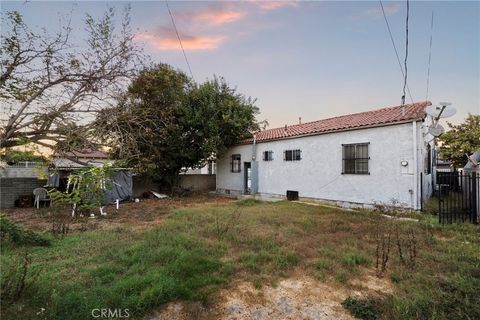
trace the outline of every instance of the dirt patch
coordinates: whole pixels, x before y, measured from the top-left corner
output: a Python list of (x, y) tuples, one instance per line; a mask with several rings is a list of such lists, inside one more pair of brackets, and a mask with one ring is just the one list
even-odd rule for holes
[(165, 305), (154, 314), (145, 318), (151, 320), (172, 319), (176, 320), (201, 319), (236, 320), (264, 319), (269, 320), (283, 319), (340, 320), (355, 319), (340, 305), (347, 297), (362, 298), (373, 295), (382, 296), (393, 292), (392, 282), (385, 278), (377, 278), (371, 270), (363, 269), (360, 278), (353, 281), (349, 287), (332, 282), (322, 282), (300, 272), (289, 278), (281, 280), (274, 286), (265, 285), (257, 289), (251, 282), (239, 281), (220, 291), (213, 297), (213, 301), (208, 305), (189, 302), (174, 302)]
[(280, 281), (276, 287), (266, 286), (257, 290), (249, 283), (243, 283), (239, 285), (233, 290), (226, 290), (220, 294), (224, 301), (218, 307), (220, 319), (244, 320), (249, 319), (352, 319), (340, 304), (347, 296), (346, 291), (317, 281), (308, 277), (301, 278), (293, 278)]
[[(83, 222), (78, 219), (73, 219), (69, 230), (76, 230), (84, 228), (85, 220), (88, 230), (99, 229), (113, 229), (126, 226), (138, 229), (148, 228), (161, 222), (169, 214), (178, 208), (212, 206), (220, 204), (225, 204), (233, 201), (232, 199), (206, 194), (197, 194), (187, 197), (156, 199), (141, 199), (139, 203), (131, 202), (122, 203), (117, 211), (114, 205), (108, 205), (105, 209), (108, 215), (104, 216), (97, 214), (95, 218), (84, 218)], [(2, 210), (10, 219), (29, 229), (40, 231), (47, 231), (51, 229), (52, 223), (51, 208), (12, 208)]]

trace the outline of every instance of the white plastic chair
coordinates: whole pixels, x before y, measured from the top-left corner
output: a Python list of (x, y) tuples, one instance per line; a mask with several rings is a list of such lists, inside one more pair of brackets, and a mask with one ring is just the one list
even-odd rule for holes
[(51, 205), (51, 200), (48, 195), (48, 191), (44, 188), (37, 188), (33, 190), (33, 194), (35, 197), (34, 206), (38, 207), (37, 208), (37, 210), (40, 206), (40, 203), (41, 201), (50, 203)]

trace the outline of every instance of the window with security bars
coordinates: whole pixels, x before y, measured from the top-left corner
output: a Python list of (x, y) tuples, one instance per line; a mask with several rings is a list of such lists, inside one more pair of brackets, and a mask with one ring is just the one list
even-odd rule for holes
[(235, 154), (231, 156), (231, 172), (241, 172), (241, 155), (239, 154)]
[(287, 161), (297, 161), (301, 160), (301, 151), (300, 149), (296, 149), (294, 150), (285, 150), (284, 153), (284, 160)]
[(369, 174), (369, 158), (370, 160), (368, 149), (369, 143), (362, 143), (360, 144), (346, 144), (342, 145), (343, 149), (343, 163), (342, 174)]
[(266, 161), (272, 161), (273, 159), (273, 151), (264, 151), (263, 154), (263, 160)]

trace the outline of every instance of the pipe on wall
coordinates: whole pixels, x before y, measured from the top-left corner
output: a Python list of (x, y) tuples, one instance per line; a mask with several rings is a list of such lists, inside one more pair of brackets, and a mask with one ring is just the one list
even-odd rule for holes
[(418, 159), (417, 138), (417, 122), (413, 121), (412, 125), (413, 131), (412, 129), (413, 135), (413, 162), (414, 169), (413, 167), (414, 172), (413, 177), (414, 181), (413, 182), (413, 209), (416, 210), (418, 209)]
[(254, 134), (253, 137), (252, 152), (251, 173), (250, 180), (251, 178), (251, 193), (255, 195), (258, 191), (258, 163), (256, 158), (257, 158), (256, 134)]

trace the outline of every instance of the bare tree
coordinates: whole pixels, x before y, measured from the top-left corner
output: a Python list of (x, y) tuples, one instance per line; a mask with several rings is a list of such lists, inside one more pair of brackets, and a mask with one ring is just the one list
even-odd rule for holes
[(1, 52), (0, 101), (2, 110), (0, 116), (0, 148), (17, 146), (32, 143), (64, 150), (80, 146), (91, 131), (87, 125), (100, 110), (115, 103), (115, 97), (119, 91), (124, 90), (127, 82), (135, 74), (138, 64), (141, 60), (141, 50), (135, 46), (130, 26), (129, 8), (127, 7), (119, 28), (114, 22), (115, 10), (111, 8), (98, 20), (87, 14), (85, 20), (85, 30), (88, 36), (82, 43), (73, 37), (73, 28), (68, 20), (54, 36), (45, 31), (37, 32), (28, 27), (19, 12), (6, 12), (3, 18), (8, 30), (1, 37)]

